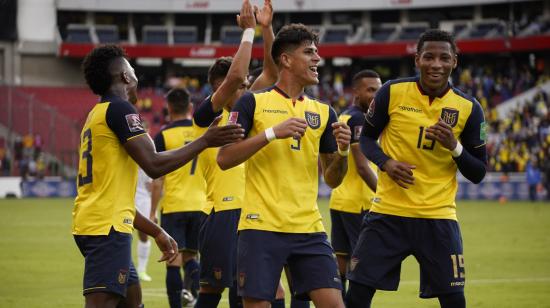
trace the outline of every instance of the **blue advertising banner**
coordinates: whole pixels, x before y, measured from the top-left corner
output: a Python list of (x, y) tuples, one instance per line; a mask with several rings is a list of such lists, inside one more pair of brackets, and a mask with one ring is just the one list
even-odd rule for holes
[(48, 178), (40, 180), (30, 180), (21, 182), (22, 196), (25, 197), (75, 197), (77, 192), (76, 191), (76, 184), (74, 180), (69, 180), (57, 178)]

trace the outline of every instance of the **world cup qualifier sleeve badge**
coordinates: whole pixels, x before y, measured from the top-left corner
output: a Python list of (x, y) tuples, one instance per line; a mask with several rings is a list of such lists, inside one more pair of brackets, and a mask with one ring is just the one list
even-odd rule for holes
[(312, 112), (306, 111), (305, 114), (305, 116), (308, 126), (313, 129), (317, 129), (319, 128), (321, 123), (321, 119), (320, 114)]
[(443, 108), (441, 114), (440, 118), (447, 124), (452, 127), (456, 126), (458, 122), (459, 111), (455, 109), (449, 108)]

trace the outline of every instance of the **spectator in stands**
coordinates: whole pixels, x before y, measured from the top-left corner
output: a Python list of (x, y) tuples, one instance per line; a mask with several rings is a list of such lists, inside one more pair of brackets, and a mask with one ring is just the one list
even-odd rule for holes
[(527, 182), (529, 186), (529, 197), (532, 202), (537, 201), (537, 190), (541, 182), (541, 172), (537, 165), (537, 160), (535, 156), (532, 157), (527, 164), (526, 171), (526, 176)]

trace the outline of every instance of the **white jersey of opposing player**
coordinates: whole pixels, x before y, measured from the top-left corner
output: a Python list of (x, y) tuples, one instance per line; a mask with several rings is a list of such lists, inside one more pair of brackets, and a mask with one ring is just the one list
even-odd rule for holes
[(150, 189), (152, 180), (140, 167), (138, 170), (138, 178), (135, 197), (136, 209), (145, 217), (149, 218), (151, 209), (151, 193)]

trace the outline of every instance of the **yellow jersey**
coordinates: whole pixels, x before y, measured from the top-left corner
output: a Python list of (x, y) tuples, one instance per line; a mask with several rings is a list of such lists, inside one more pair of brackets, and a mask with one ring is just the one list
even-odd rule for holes
[[(161, 210), (163, 214), (178, 212), (203, 211), (202, 210), (206, 202), (206, 184), (200, 168), (198, 168), (198, 157), (195, 157), (191, 162), (164, 176), (163, 195), (160, 201)], [(194, 126), (192, 120), (180, 120), (172, 123), (163, 128), (154, 138), (155, 145), (157, 152), (159, 152), (176, 149), (195, 140), (197, 135), (197, 130)]]
[[(241, 209), (245, 186), (245, 179), (244, 164), (235, 167), (225, 171), (218, 167), (216, 160), (218, 148), (208, 148), (199, 155), (198, 164), (206, 182), (206, 195), (207, 201), (202, 209), (207, 215), (213, 210), (216, 212), (227, 210)], [(213, 112), (211, 97), (208, 97), (198, 108), (195, 112), (194, 117), (195, 124), (199, 127), (199, 133), (204, 133), (215, 118), (221, 114), (222, 118), (219, 125), (223, 125), (227, 124), (229, 112), (225, 109), (220, 112)]]
[(249, 229), (293, 233), (304, 233), (325, 232), (317, 204), (318, 184), (318, 153), (333, 153), (337, 150), (336, 142), (332, 134), (332, 123), (337, 121), (335, 112), (327, 105), (303, 95), (297, 100), (292, 99), (276, 86), (256, 93), (247, 93), (240, 98), (230, 115), (234, 119), (243, 126), (246, 136), (251, 137), (292, 117), (306, 118), (308, 125), (304, 136), (300, 139), (287, 138), (272, 141), (245, 162), (245, 173), (246, 178), (245, 193), (239, 226), (239, 230)]
[(374, 212), (407, 217), (442, 219), (456, 219), (456, 206), (455, 199), (458, 186), (456, 177), (457, 167), (450, 151), (437, 142), (426, 137), (425, 130), (442, 119), (451, 126), (455, 137), (466, 147), (478, 148), (485, 145), (485, 124), (481, 107), (477, 101), (449, 85), (446, 92), (432, 99), (422, 91), (418, 78), (407, 78), (388, 82), (379, 90), (367, 113), (363, 134), (371, 136), (380, 135), (380, 146), (385, 155), (393, 159), (416, 166), (413, 171), (415, 182), (406, 189), (401, 188), (384, 172), (379, 170), (377, 190), (370, 210)]
[(118, 232), (132, 233), (135, 214), (135, 197), (138, 173), (138, 166), (125, 150), (123, 144), (132, 138), (145, 133), (138, 113), (134, 106), (118, 97), (114, 96), (109, 96), (103, 98), (89, 113), (81, 133), (77, 185), (77, 195), (72, 215), (72, 234), (77, 235), (107, 235), (112, 227)]
[[(358, 173), (354, 157), (351, 151), (348, 160), (348, 170), (341, 184), (336, 188), (332, 190), (331, 196), (329, 204), (330, 209), (351, 213), (359, 213), (369, 209), (374, 193), (367, 185)], [(365, 115), (360, 108), (356, 106), (352, 106), (342, 113), (339, 117), (339, 121), (347, 123), (351, 130), (352, 136), (351, 144), (358, 143), (365, 120)]]

